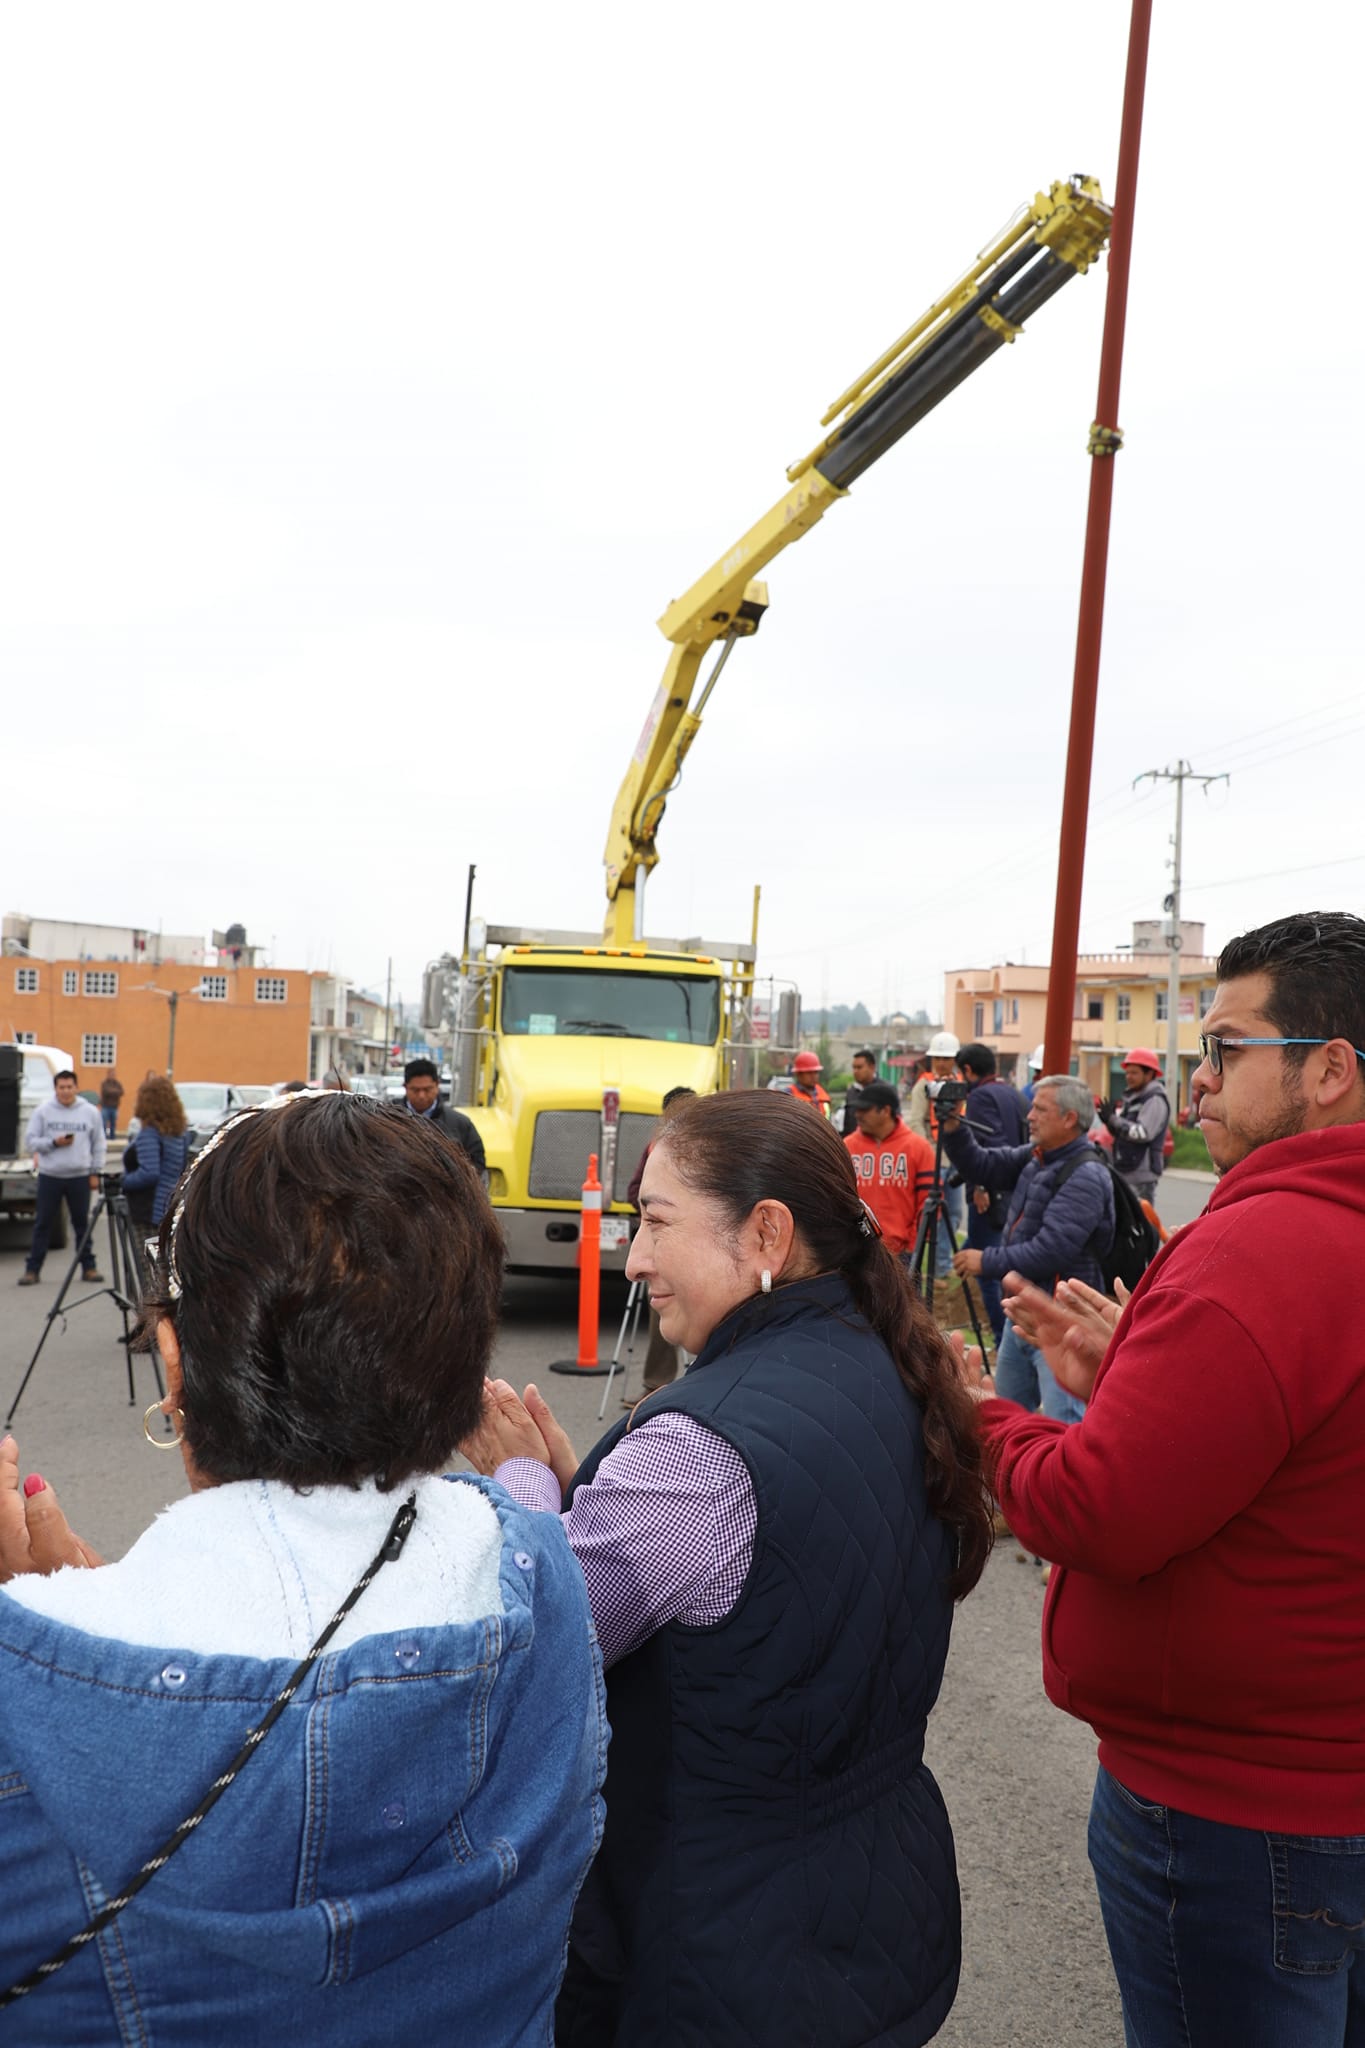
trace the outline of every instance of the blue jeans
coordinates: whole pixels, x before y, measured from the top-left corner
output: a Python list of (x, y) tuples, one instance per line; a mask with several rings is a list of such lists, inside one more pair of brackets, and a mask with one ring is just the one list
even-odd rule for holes
[(106, 1138), (113, 1138), (116, 1134), (118, 1109), (116, 1105), (106, 1105), (100, 1104), (100, 1114)]
[(1325, 1838), (1283, 1835), (1212, 1822), (1140, 1800), (1101, 1767), (1092, 1803), (1088, 1842), (1111, 1956), (1121, 1992), (1127, 2048), (1362, 2048), (1365, 2029), (1365, 1836)]
[(1041, 1409), (1044, 1414), (1068, 1424), (1078, 1421), (1085, 1415), (1085, 1404), (1062, 1388), (1047, 1365), (1040, 1351), (1022, 1338), (1012, 1325), (1007, 1325), (997, 1353), (993, 1374), (998, 1394), (1033, 1412)]
[(77, 1244), (81, 1247), (82, 1270), (88, 1274), (96, 1269), (94, 1250), (82, 1242), (89, 1218), (91, 1189), (87, 1175), (58, 1176), (39, 1173), (37, 1180), (35, 1224), (26, 1266), (28, 1271), (39, 1275), (47, 1252), (52, 1228), (62, 1202), (66, 1202)]
[[(973, 1205), (967, 1208), (966, 1243), (968, 1248), (985, 1249), (1002, 1243), (1003, 1231), (992, 1226), (987, 1215), (980, 1214)], [(1003, 1336), (1005, 1326), (1001, 1281), (985, 1277), (984, 1273), (978, 1279), (983, 1301), (998, 1348)]]

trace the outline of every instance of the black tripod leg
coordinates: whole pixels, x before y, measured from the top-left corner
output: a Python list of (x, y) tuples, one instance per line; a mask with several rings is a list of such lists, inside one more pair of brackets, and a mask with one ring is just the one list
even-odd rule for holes
[(5, 1426), (8, 1430), (55, 1321), (63, 1312), (65, 1300), (99, 1220), (106, 1206), (106, 1198), (101, 1194), (98, 1202), (94, 1204), (85, 1229), (81, 1234), (75, 1253), (52, 1306), (47, 1315), (43, 1331), (14, 1397), (10, 1404)]

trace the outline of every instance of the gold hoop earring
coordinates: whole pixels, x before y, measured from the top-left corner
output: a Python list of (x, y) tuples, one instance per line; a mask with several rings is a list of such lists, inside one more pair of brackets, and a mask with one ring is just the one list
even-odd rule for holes
[(179, 1447), (184, 1442), (183, 1427), (184, 1417), (182, 1409), (178, 1408), (170, 1412), (179, 1418), (180, 1433), (170, 1438), (153, 1434), (149, 1426), (151, 1416), (160, 1414), (165, 1420), (169, 1417), (161, 1402), (154, 1402), (145, 1410), (142, 1422), (143, 1433), (148, 1443), (159, 1450), (166, 1450)]

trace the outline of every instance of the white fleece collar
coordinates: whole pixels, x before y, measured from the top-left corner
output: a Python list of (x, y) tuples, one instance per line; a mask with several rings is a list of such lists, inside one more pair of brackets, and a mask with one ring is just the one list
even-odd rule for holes
[[(328, 1487), (301, 1496), (277, 1481), (237, 1482), (196, 1493), (167, 1507), (121, 1561), (95, 1571), (67, 1568), (47, 1578), (23, 1577), (9, 1581), (4, 1591), (20, 1604), (92, 1635), (140, 1645), (265, 1658), (302, 1657), (370, 1563), (409, 1487), (389, 1492)], [(408, 1628), (468, 1622), (504, 1611), (498, 1582), (503, 1531), (490, 1500), (473, 1485), (432, 1475), (415, 1482), (418, 1516), (400, 1559), (380, 1572), (328, 1647), (338, 1650), (367, 1636)]]

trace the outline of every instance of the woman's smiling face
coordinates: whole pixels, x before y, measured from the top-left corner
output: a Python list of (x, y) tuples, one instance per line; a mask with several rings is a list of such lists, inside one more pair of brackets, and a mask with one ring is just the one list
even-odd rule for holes
[(629, 1277), (646, 1281), (664, 1339), (696, 1354), (722, 1319), (756, 1290), (756, 1277), (719, 1202), (688, 1187), (674, 1170), (665, 1145), (656, 1144), (646, 1163), (640, 1191), (641, 1224), (631, 1248), (626, 1270)]

